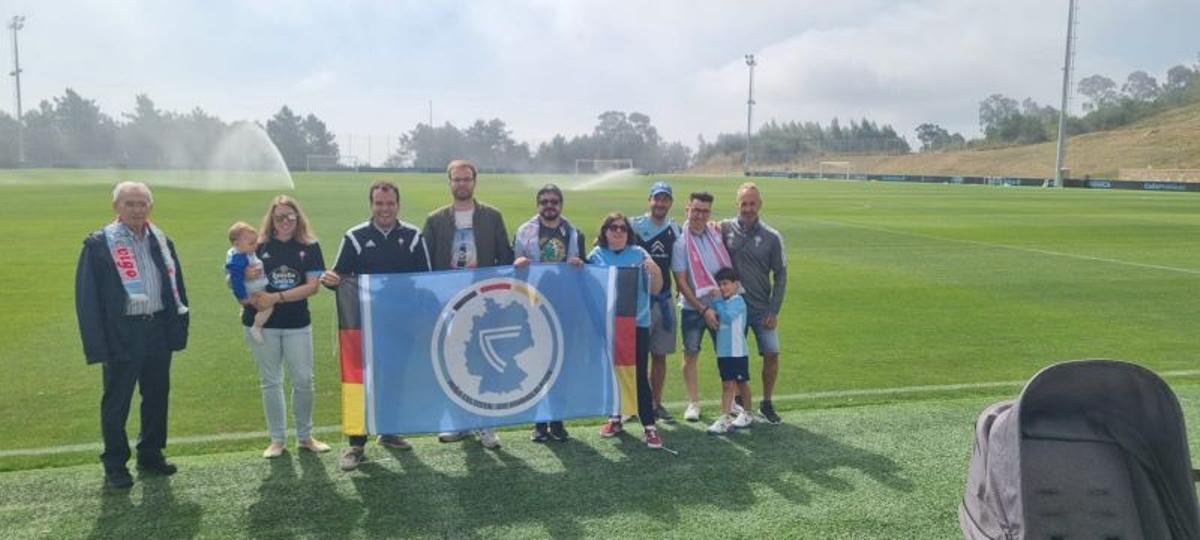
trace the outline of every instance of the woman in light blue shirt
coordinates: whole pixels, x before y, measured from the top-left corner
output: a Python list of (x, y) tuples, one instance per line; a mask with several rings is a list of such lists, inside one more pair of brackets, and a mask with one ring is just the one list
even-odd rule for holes
[[(652, 396), (647, 373), (649, 354), (649, 332), (650, 322), (649, 301), (650, 295), (655, 294), (662, 288), (662, 276), (658, 266), (646, 251), (630, 242), (630, 225), (628, 220), (621, 212), (611, 212), (605, 218), (595, 239), (595, 246), (586, 259), (591, 264), (607, 266), (639, 267), (638, 280), (636, 336), (636, 388), (639, 416), (644, 428), (646, 445), (653, 449), (662, 448), (662, 438), (656, 430)], [(601, 429), (601, 437), (612, 437), (624, 432), (620, 416), (612, 416)]]

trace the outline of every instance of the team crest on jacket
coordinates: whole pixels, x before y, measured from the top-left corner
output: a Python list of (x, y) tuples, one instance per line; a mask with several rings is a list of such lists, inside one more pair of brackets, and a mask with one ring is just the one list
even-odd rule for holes
[(485, 416), (507, 416), (530, 408), (549, 392), (561, 372), (563, 360), (563, 338), (558, 316), (546, 298), (528, 283), (510, 278), (493, 278), (476, 283), (454, 296), (443, 309), (435, 326), (431, 346), (433, 371), (443, 392), (454, 402), (469, 412)]

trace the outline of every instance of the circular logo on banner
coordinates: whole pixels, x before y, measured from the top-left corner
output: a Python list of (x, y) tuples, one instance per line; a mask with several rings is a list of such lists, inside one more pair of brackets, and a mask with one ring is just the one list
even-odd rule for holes
[(507, 416), (530, 408), (549, 391), (560, 373), (563, 361), (563, 347), (561, 327), (553, 306), (535, 289), (525, 282), (507, 278), (495, 278), (476, 283), (454, 296), (439, 315), (431, 343), (433, 371), (444, 393), (460, 406), (473, 413), (486, 416)]

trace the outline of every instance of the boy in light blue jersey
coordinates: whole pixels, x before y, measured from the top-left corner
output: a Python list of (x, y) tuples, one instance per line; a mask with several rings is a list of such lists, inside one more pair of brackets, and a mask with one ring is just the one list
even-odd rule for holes
[[(747, 428), (754, 422), (750, 412), (752, 408), (746, 339), (747, 309), (745, 301), (739, 293), (740, 286), (737, 273), (730, 267), (719, 269), (715, 276), (721, 297), (713, 301), (712, 306), (717, 315), (719, 326), (716, 335), (717, 362), (722, 383), (722, 414), (706, 431), (711, 434), (725, 434), (736, 428)], [(735, 394), (740, 395), (744, 408), (739, 407), (735, 418), (730, 419)]]

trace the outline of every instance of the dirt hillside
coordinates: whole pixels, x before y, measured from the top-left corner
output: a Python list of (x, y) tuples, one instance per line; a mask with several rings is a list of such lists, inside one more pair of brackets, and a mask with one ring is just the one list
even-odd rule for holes
[[(1200, 169), (1200, 103), (1171, 110), (1120, 129), (1075, 136), (1068, 139), (1067, 160), (1071, 178), (1089, 175), (1093, 177), (1117, 178), (1119, 169), (1147, 168), (1162, 169)], [(1056, 146), (1054, 142), (989, 150), (966, 150), (942, 152), (920, 152), (904, 155), (847, 155), (825, 156), (825, 160), (849, 161), (853, 172), (874, 173), (1008, 176), (1025, 177), (1053, 177)], [(705, 164), (694, 168), (694, 172), (715, 173), (738, 172), (742, 170), (742, 154), (715, 157)], [(811, 161), (759, 167), (767, 169), (817, 170), (817, 158)]]

